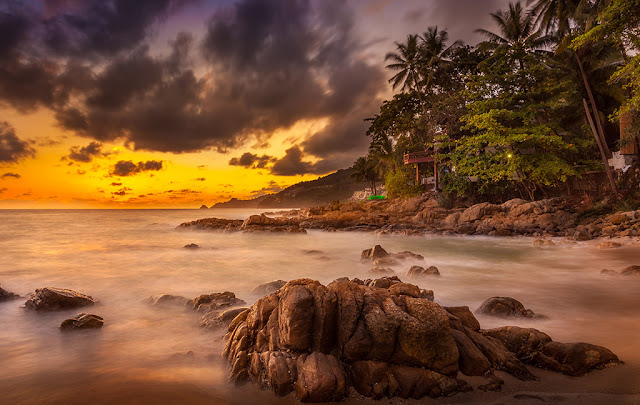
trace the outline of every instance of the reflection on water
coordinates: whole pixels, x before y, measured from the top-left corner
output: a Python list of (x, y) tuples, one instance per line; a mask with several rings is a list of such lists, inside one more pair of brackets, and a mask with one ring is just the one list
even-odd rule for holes
[[(325, 283), (342, 276), (364, 278), (368, 266), (359, 262), (360, 251), (378, 243), (390, 251), (408, 250), (425, 255), (427, 264), (438, 266), (443, 276), (417, 282), (423, 287), (435, 290), (436, 301), (445, 305), (468, 305), (474, 310), (485, 298), (500, 295), (515, 297), (535, 312), (550, 316), (550, 320), (507, 322), (539, 328), (560, 341), (585, 341), (609, 347), (628, 363), (629, 369), (637, 370), (640, 363), (640, 278), (601, 277), (600, 268), (620, 269), (640, 262), (640, 248), (632, 246), (610, 251), (597, 250), (594, 244), (568, 244), (542, 249), (533, 247), (529, 238), (508, 239), (447, 237), (378, 237), (372, 234), (311, 232), (307, 234), (227, 234), (174, 230), (179, 223), (207, 216), (243, 218), (254, 212), (247, 210), (214, 210), (205, 212), (192, 210), (82, 210), (78, 211), (0, 211), (0, 252), (0, 281), (5, 289), (24, 295), (43, 285), (69, 288), (97, 297), (102, 304), (90, 310), (106, 319), (102, 331), (74, 334), (60, 334), (56, 326), (79, 311), (45, 314), (27, 312), (20, 308), (21, 300), (0, 304), (0, 402), (33, 404), (40, 403), (293, 403), (292, 398), (278, 399), (250, 388), (237, 390), (227, 385), (225, 368), (218, 356), (221, 344), (220, 335), (199, 329), (196, 315), (179, 309), (159, 311), (144, 304), (142, 299), (161, 292), (187, 296), (230, 290), (251, 304), (257, 298), (249, 293), (256, 284), (275, 279), (313, 278)], [(484, 317), (479, 319), (485, 328), (503, 325), (504, 321)], [(171, 355), (192, 350), (197, 354), (193, 361)], [(196, 242), (202, 249), (186, 250), (183, 245)], [(304, 253), (311, 249), (323, 252), (315, 256)], [(402, 275), (408, 268), (395, 268)]]

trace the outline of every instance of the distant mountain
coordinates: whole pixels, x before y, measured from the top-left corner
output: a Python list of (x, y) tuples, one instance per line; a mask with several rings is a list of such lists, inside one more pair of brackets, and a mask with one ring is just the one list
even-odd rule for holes
[(225, 202), (215, 204), (210, 208), (303, 208), (326, 204), (336, 200), (344, 201), (350, 198), (354, 192), (363, 190), (368, 184), (355, 181), (351, 176), (354, 169), (343, 169), (336, 172), (312, 181), (301, 182), (288, 187), (277, 193), (262, 196), (246, 200), (242, 200), (235, 198)]

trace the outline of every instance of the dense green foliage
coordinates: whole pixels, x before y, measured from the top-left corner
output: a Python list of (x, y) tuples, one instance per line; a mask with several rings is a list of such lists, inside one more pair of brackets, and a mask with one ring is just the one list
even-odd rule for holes
[[(415, 183), (415, 166), (405, 166), (402, 159), (404, 153), (430, 150), (438, 162), (442, 177), (441, 189), (448, 195), (462, 197), (516, 193), (531, 200), (558, 188), (570, 178), (578, 178), (585, 171), (604, 170), (609, 176), (611, 189), (617, 192), (613, 175), (606, 162), (619, 137), (615, 111), (623, 111), (636, 118), (640, 105), (640, 0), (535, 0), (529, 9), (521, 3), (510, 4), (507, 10), (491, 13), (498, 32), (479, 30), (488, 40), (474, 46), (464, 45), (458, 41), (450, 43), (446, 30), (430, 27), (422, 34), (410, 35), (386, 56), (387, 68), (394, 72), (389, 81), (399, 92), (381, 106), (379, 114), (371, 118), (367, 135), (371, 137), (370, 153), (356, 162), (360, 179), (384, 180), (389, 195), (403, 197), (415, 194), (421, 187)], [(418, 168), (422, 174), (433, 174), (433, 164), (421, 163)], [(634, 119), (630, 130), (637, 134), (640, 120)]]

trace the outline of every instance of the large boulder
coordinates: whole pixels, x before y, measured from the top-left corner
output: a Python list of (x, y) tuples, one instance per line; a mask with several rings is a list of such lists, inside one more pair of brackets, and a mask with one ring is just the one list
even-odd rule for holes
[(476, 311), (476, 313), (493, 316), (507, 318), (513, 317), (532, 318), (546, 318), (545, 316), (536, 314), (529, 309), (525, 309), (522, 303), (510, 297), (493, 297), (484, 301)]
[(640, 266), (636, 265), (634, 265), (626, 268), (621, 271), (620, 274), (624, 276), (636, 275), (640, 275)]
[(28, 301), (24, 304), (26, 308), (39, 311), (50, 311), (70, 309), (94, 305), (98, 302), (90, 296), (79, 293), (72, 290), (50, 287), (44, 287), (46, 288), (37, 289)]
[(461, 213), (459, 217), (457, 222), (460, 223), (471, 222), (482, 219), (484, 217), (502, 211), (502, 208), (498, 205), (493, 204), (486, 202), (471, 206)]
[(372, 248), (363, 250), (361, 254), (361, 259), (364, 260), (374, 260), (384, 258), (388, 256), (389, 255), (385, 249), (380, 245), (376, 245)]
[(0, 287), (0, 302), (2, 302), (17, 299), (21, 297), (19, 295), (8, 291)]
[[(442, 307), (428, 300), (419, 287), (396, 280), (385, 287), (370, 286), (358, 280), (343, 278), (325, 286), (314, 280), (304, 279), (290, 281), (278, 291), (260, 299), (248, 310), (237, 315), (229, 324), (223, 356), (231, 363), (230, 379), (237, 384), (250, 380), (280, 396), (295, 392), (298, 399), (307, 402), (339, 401), (347, 395), (347, 387), (352, 386), (362, 395), (378, 399), (386, 397), (416, 398), (446, 396), (470, 389), (465, 382), (456, 378), (459, 372), (472, 376), (492, 376), (494, 370), (504, 371), (522, 380), (536, 380), (524, 363), (573, 375), (577, 375), (619, 360), (605, 348), (584, 344), (565, 344), (553, 342), (547, 335), (534, 329), (507, 327), (482, 331), (478, 322), (467, 307)], [(499, 389), (503, 382), (496, 378), (483, 389)]]
[(92, 314), (81, 313), (73, 318), (69, 319), (63, 321), (59, 327), (61, 331), (85, 330), (90, 329), (99, 329), (103, 327), (104, 321), (102, 317)]
[(540, 350), (534, 353), (530, 357), (530, 363), (536, 366), (572, 376), (579, 376), (596, 369), (601, 369), (610, 364), (619, 364), (620, 362), (617, 356), (608, 349), (603, 347), (585, 343), (571, 343), (549, 342), (543, 346)]

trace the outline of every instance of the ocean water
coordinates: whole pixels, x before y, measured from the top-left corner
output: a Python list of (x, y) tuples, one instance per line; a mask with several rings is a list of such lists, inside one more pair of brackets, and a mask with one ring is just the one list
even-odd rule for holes
[[(584, 341), (608, 347), (626, 361), (626, 365), (577, 379), (545, 380), (550, 373), (542, 372), (541, 382), (513, 388), (538, 391), (599, 392), (610, 391), (627, 395), (640, 394), (640, 278), (601, 276), (601, 268), (620, 269), (640, 262), (640, 243), (627, 239), (622, 249), (598, 250), (595, 242), (563, 243), (547, 248), (534, 247), (530, 238), (451, 237), (433, 236), (410, 237), (312, 231), (307, 234), (249, 234), (175, 230), (183, 222), (211, 216), (242, 219), (258, 211), (225, 209), (217, 210), (0, 210), (0, 282), (3, 288), (24, 296), (43, 286), (69, 288), (95, 297), (101, 304), (84, 310), (105, 317), (105, 326), (100, 330), (62, 335), (57, 328), (61, 321), (82, 311), (75, 310), (52, 313), (33, 313), (20, 307), (26, 299), (0, 303), (0, 404), (174, 403), (266, 403), (296, 403), (292, 397), (278, 399), (249, 385), (236, 389), (226, 381), (226, 366), (219, 356), (223, 334), (200, 329), (198, 315), (180, 308), (154, 308), (143, 302), (146, 297), (164, 292), (189, 298), (206, 293), (231, 291), (251, 305), (258, 297), (249, 293), (256, 284), (277, 279), (313, 278), (325, 283), (342, 276), (366, 278), (367, 265), (360, 262), (360, 251), (379, 243), (390, 252), (408, 250), (425, 255), (425, 265), (436, 265), (443, 276), (409, 281), (435, 291), (435, 301), (446, 306), (467, 305), (473, 310), (491, 296), (512, 296), (534, 311), (549, 316), (549, 320), (525, 321), (478, 317), (484, 329), (509, 324), (538, 328), (560, 342)], [(462, 396), (434, 403), (476, 402), (477, 398)], [(182, 248), (190, 242), (202, 246), (195, 251)], [(395, 268), (402, 279), (408, 264)], [(501, 394), (481, 394), (489, 402)], [(193, 350), (193, 359), (182, 355)]]

